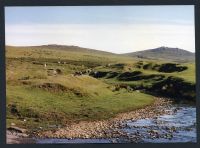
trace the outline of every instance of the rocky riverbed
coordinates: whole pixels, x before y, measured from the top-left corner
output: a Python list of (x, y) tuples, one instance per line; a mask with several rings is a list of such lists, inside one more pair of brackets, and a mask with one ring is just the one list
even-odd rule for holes
[(119, 130), (124, 133), (125, 137), (123, 138), (118, 138), (116, 142), (128, 142), (155, 143), (159, 143), (180, 142), (196, 142), (196, 108), (191, 106), (180, 105), (178, 106), (174, 106), (168, 110), (172, 113), (170, 114), (163, 115), (156, 117), (137, 120), (129, 120), (122, 122), (123, 127)]
[(68, 138), (72, 139), (77, 138), (82, 138), (86, 139), (91, 138), (107, 138), (116, 137), (121, 135), (121, 132), (116, 129), (118, 129), (122, 126), (123, 126), (121, 123), (122, 121), (132, 119), (130, 120), (135, 120), (147, 118), (151, 118), (156, 116), (169, 113), (167, 109), (171, 107), (172, 102), (168, 99), (164, 98), (155, 98), (155, 102), (151, 105), (145, 107), (141, 109), (137, 109), (137, 110), (131, 112), (118, 114), (115, 118), (112, 118), (108, 120), (96, 121), (92, 121), (90, 122), (86, 121), (82, 121), (78, 123), (72, 124), (62, 128), (63, 127), (55, 129), (37, 133), (35, 135), (36, 137), (45, 138)]
[(110, 130), (112, 136), (109, 138), (90, 138), (82, 139), (84, 138), (64, 139), (58, 139), (54, 138), (46, 139), (36, 139), (37, 143), (165, 143), (188, 142), (196, 142), (196, 108), (191, 106), (186, 106), (180, 105), (178, 106), (174, 106), (167, 111), (170, 112), (170, 113), (155, 117), (136, 120), (135, 119), (129, 120), (125, 120), (121, 122), (120, 121), (120, 126), (117, 127), (111, 131)]
[(83, 121), (79, 123), (47, 131), (35, 133), (34, 134), (29, 142), (38, 143), (130, 143), (143, 143), (154, 142), (158, 143), (167, 142), (196, 142), (196, 111), (195, 107), (190, 106), (178, 105), (173, 105), (172, 102), (167, 99), (160, 98), (156, 98), (156, 101), (151, 105), (141, 109), (127, 113), (123, 113), (118, 115), (114, 118), (109, 120), (89, 122)]

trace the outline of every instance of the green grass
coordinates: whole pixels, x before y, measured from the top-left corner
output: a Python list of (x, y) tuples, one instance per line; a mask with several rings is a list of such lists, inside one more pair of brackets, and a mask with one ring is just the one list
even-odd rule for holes
[[(124, 61), (125, 65), (123, 69), (119, 68), (115, 68), (103, 66), (96, 67), (95, 69), (99, 71), (115, 71), (119, 72), (132, 71), (140, 71), (145, 75), (157, 74), (166, 76), (166, 77), (170, 76), (179, 77), (177, 78), (182, 78), (186, 81), (188, 82), (195, 83), (195, 63), (184, 63), (179, 65), (183, 66), (187, 66), (189, 68), (186, 70), (181, 72), (177, 72), (169, 73), (159, 72), (155, 70), (147, 69), (139, 68), (135, 67), (135, 63), (139, 62), (136, 60), (131, 62), (129, 61), (125, 62)], [(167, 62), (161, 61), (151, 61), (147, 60), (149, 61), (143, 61), (145, 64), (150, 63), (154, 64), (158, 64), (160, 65), (165, 63)], [(127, 70), (129, 68), (132, 70)], [(170, 62), (168, 63), (172, 63), (174, 62)]]
[[(7, 110), (8, 112), (7, 117), (9, 120), (8, 124), (12, 122), (16, 123), (16, 120), (20, 120), (16, 116), (12, 119), (14, 115), (11, 114), (9, 106), (12, 104), (15, 104), (20, 115), (20, 118), (28, 120), (26, 127), (31, 127), (34, 125), (28, 125), (30, 120), (32, 123), (32, 119), (39, 119), (41, 123), (36, 124), (46, 123), (47, 120), (50, 123), (59, 124), (63, 124), (70, 122), (75, 122), (83, 120), (96, 120), (107, 119), (121, 112), (125, 112), (139, 108), (143, 107), (150, 104), (154, 101), (153, 96), (141, 93), (135, 92), (130, 93), (125, 90), (122, 90), (118, 92), (113, 92), (101, 84), (95, 88), (93, 88), (91, 83), (91, 87), (81, 91), (86, 91), (90, 92), (90, 96), (84, 97), (80, 97), (76, 96), (72, 93), (54, 93), (36, 88), (33, 88), (21, 86), (7, 86)], [(21, 124), (17, 126), (22, 126)]]
[[(6, 52), (6, 80), (7, 84), (6, 88), (7, 106), (7, 126), (13, 123), (20, 127), (24, 127), (30, 129), (35, 129), (41, 126), (46, 128), (50, 125), (64, 125), (68, 123), (78, 122), (83, 120), (87, 121), (92, 120), (98, 120), (107, 119), (116, 116), (118, 113), (131, 111), (151, 104), (154, 100), (154, 96), (136, 91), (129, 91), (125, 89), (121, 89), (118, 91), (111, 90), (118, 84), (125, 84), (137, 86), (143, 85), (143, 86), (148, 87), (157, 82), (153, 79), (140, 80), (136, 81), (119, 81), (117, 77), (109, 79), (105, 78), (97, 79), (87, 75), (79, 76), (73, 76), (72, 74), (77, 71), (81, 71), (90, 68), (96, 71), (113, 71), (121, 73), (129, 71), (141, 71), (143, 75), (147, 76), (153, 74), (164, 75), (166, 80), (170, 75), (179, 78), (183, 78), (185, 82), (189, 82), (195, 84), (195, 63), (182, 63), (189, 68), (182, 72), (164, 73), (149, 69), (138, 68), (135, 66), (139, 60), (134, 58), (121, 56), (114, 54), (110, 54), (94, 52), (78, 52), (49, 49), (45, 48), (7, 47)], [(48, 69), (60, 69), (62, 73), (55, 76), (48, 76)], [(162, 64), (166, 61), (144, 60), (142, 61), (145, 63)], [(39, 87), (49, 83), (52, 84), (52, 88), (48, 88)], [(67, 62), (64, 64), (59, 64), (58, 61)], [(26, 80), (19, 80), (25, 77), (29, 78)], [(47, 68), (43, 68), (45, 63), (47, 63)], [(11, 111), (14, 105), (15, 112)], [(116, 65), (120, 63), (125, 66)], [(26, 118), (26, 122), (22, 121)], [(34, 64), (35, 61), (38, 64)]]

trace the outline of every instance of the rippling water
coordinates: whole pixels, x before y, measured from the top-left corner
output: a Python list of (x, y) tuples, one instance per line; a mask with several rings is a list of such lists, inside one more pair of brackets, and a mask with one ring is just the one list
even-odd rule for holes
[(126, 136), (110, 139), (71, 139), (73, 140), (65, 139), (36, 139), (36, 143), (125, 143), (129, 142), (150, 143), (168, 143), (173, 142), (171, 143), (182, 142), (196, 142), (196, 109), (195, 107), (187, 106), (175, 106), (168, 110), (173, 112), (173, 114), (167, 115), (163, 115), (155, 118), (151, 118), (138, 120), (128, 120), (123, 122), (123, 128), (119, 129), (117, 129), (124, 133), (125, 133)]
[[(123, 124), (126, 124), (125, 128), (121, 129), (130, 135), (133, 134), (137, 133), (141, 135), (141, 142), (161, 143), (178, 142), (196, 142), (196, 108), (194, 107), (174, 107), (170, 110), (175, 111), (175, 113), (171, 115), (167, 115), (159, 116), (158, 118), (148, 119), (143, 119), (135, 121), (127, 121)], [(123, 139), (120, 141), (123, 142)]]

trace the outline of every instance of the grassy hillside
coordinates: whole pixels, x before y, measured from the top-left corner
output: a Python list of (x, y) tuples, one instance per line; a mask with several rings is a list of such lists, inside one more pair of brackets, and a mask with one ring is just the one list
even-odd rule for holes
[(195, 101), (195, 63), (176, 64), (178, 63), (166, 63), (162, 61), (161, 62), (149, 61), (139, 61), (132, 64), (128, 63), (129, 64), (124, 64), (120, 63), (112, 65), (105, 67), (104, 66), (96, 67), (96, 71), (98, 71), (97, 75), (92, 74), (92, 76), (96, 77), (109, 84), (114, 85), (118, 87), (118, 89), (123, 88), (129, 88), (134, 91), (135, 90), (140, 90), (145, 93), (161, 96), (173, 98), (177, 101), (182, 101), (186, 100), (191, 101)]
[(177, 62), (194, 62), (195, 58), (195, 54), (191, 52), (181, 49), (177, 48), (161, 47), (153, 49), (152, 49), (136, 52), (124, 54), (123, 55), (134, 57), (137, 57), (145, 59), (152, 59), (163, 60), (167, 60)]
[[(46, 80), (40, 81), (36, 81), (31, 84), (23, 86), (17, 85), (8, 85), (7, 88), (7, 113), (8, 124), (12, 122), (17, 123), (21, 126), (30, 127), (34, 127), (34, 125), (39, 125), (44, 127), (50, 124), (56, 124), (63, 125), (67, 123), (80, 121), (81, 120), (91, 120), (106, 119), (112, 117), (117, 113), (124, 112), (138, 108), (140, 108), (153, 102), (153, 97), (145, 94), (133, 92), (133, 93), (126, 92), (126, 90), (122, 90), (118, 92), (112, 92), (106, 84), (87, 76), (81, 76), (80, 78), (76, 78), (69, 76), (64, 77), (53, 79), (55, 78), (50, 78)], [(28, 121), (25, 125), (21, 124), (25, 118)]]
[(7, 125), (10, 126), (11, 122), (17, 124), (17, 126), (36, 129), (41, 126), (45, 128), (51, 125), (64, 125), (67, 123), (77, 122), (81, 120), (96, 120), (107, 119), (114, 116), (118, 113), (125, 112), (137, 109), (153, 103), (154, 99), (153, 95), (166, 96), (176, 98), (183, 100), (195, 100), (195, 74), (195, 66), (193, 62), (181, 64), (163, 61), (147, 60), (124, 56), (115, 54), (77, 47), (50, 45), (45, 46), (31, 47), (6, 47), (6, 80), (7, 84), (6, 88), (7, 98)]
[[(107, 84), (97, 79), (87, 75), (73, 76), (75, 72), (108, 64), (109, 63), (118, 61), (119, 59), (124, 61), (128, 58), (122, 58), (118, 56), (114, 55), (110, 57), (110, 55), (91, 53), (66, 51), (54, 49), (42, 49), (34, 47), (35, 48), (6, 47), (6, 80), (7, 84), (6, 88), (7, 94), (7, 121), (8, 127), (12, 122), (20, 126), (31, 127), (35, 128), (40, 126), (47, 127), (48, 125), (57, 124), (63, 125), (69, 122), (77, 122), (81, 120), (91, 120), (106, 119), (114, 116), (118, 113), (132, 110), (143, 107), (152, 103), (154, 100), (152, 96), (146, 94), (135, 92), (129, 92), (125, 89), (116, 92), (112, 90), (112, 85)], [(59, 73), (53, 73), (58, 69)], [(46, 62), (46, 67), (44, 66)]]

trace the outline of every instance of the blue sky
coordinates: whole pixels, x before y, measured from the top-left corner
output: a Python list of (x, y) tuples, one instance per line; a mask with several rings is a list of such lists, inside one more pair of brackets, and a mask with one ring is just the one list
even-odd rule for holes
[(64, 7), (5, 7), (6, 33), (6, 45), (15, 45), (19, 46), (49, 44), (55, 44), (74, 45), (108, 51), (118, 53), (123, 53), (154, 48), (161, 46), (178, 47), (194, 52), (194, 6), (80, 6), (68, 6)]

